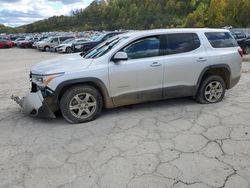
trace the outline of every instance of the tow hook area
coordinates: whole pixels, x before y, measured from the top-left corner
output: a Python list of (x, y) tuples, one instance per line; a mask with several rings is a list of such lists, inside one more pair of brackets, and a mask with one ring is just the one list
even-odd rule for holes
[(28, 115), (42, 117), (56, 118), (53, 112), (51, 110), (46, 102), (45, 102), (43, 97), (41, 91), (37, 91), (39, 92), (30, 93), (26, 95), (26, 96), (22, 98), (18, 96), (14, 95), (11, 96), (11, 99), (15, 101), (22, 109), (25, 114)]
[(22, 102), (21, 104), (22, 98), (21, 97), (14, 95), (12, 95), (11, 98), (13, 100), (19, 105), (22, 107)]

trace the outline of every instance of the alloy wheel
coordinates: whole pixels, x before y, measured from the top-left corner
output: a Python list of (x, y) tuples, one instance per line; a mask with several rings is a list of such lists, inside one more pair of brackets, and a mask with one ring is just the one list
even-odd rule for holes
[(92, 94), (88, 93), (82, 93), (75, 95), (72, 99), (69, 104), (69, 108), (72, 115), (77, 118), (82, 119), (88, 118), (89, 117), (95, 112), (97, 105), (96, 99), (95, 98)]
[(223, 88), (222, 84), (218, 81), (213, 81), (211, 82), (206, 86), (205, 91), (205, 98), (208, 102), (213, 103), (219, 101), (223, 93)]

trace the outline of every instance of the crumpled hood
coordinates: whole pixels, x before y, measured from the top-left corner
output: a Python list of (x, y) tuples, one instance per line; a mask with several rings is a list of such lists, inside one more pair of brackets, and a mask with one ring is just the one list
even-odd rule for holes
[(85, 59), (77, 53), (78, 54), (64, 55), (63, 55), (58, 58), (56, 58), (44, 61), (39, 63), (32, 66), (31, 69), (32, 74), (52, 74), (56, 73), (69, 72), (80, 71), (80, 70), (88, 68), (88, 67), (92, 62), (94, 60), (90, 59)]

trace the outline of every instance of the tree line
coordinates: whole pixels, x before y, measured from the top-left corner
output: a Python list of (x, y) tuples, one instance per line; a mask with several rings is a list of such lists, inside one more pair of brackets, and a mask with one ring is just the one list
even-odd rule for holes
[[(96, 1), (92, 3), (85, 9), (74, 10), (70, 16), (54, 16), (44, 20), (16, 28), (6, 28), (13, 32), (35, 32), (58, 31), (75, 31), (98, 30), (102, 30), (133, 29), (137, 30), (144, 29), (167, 28), (178, 27), (221, 27), (225, 26), (242, 27), (250, 27), (250, 0), (108, 0), (108, 3)], [(5, 28), (0, 26), (0, 33)]]

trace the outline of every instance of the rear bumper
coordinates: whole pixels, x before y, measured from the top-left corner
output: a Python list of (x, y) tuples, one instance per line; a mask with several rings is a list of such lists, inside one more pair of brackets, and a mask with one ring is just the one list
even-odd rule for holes
[(66, 50), (63, 48), (59, 48), (58, 47), (57, 52), (62, 53), (64, 53)]
[(237, 83), (238, 85), (238, 83), (240, 80), (241, 76), (238, 76), (238, 77), (231, 79), (229, 87), (229, 89), (233, 88)]
[(21, 107), (24, 113), (24, 114), (29, 115), (36, 117), (39, 117), (44, 118), (42, 117), (51, 118), (55, 118), (55, 116), (53, 112), (49, 106), (44, 99), (42, 95), (41, 91), (37, 91), (39, 92), (33, 92), (28, 94), (20, 100), (19, 97), (15, 96), (10, 97), (17, 102)]

